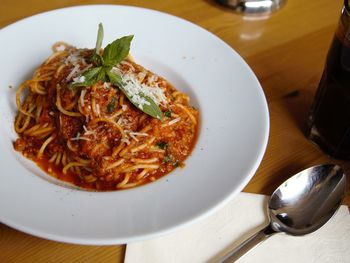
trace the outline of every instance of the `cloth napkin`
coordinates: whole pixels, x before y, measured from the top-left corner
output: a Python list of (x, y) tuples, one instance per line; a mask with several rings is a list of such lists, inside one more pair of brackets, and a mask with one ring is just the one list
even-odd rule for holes
[[(236, 246), (258, 230), (267, 224), (266, 205), (269, 197), (262, 195), (241, 193), (226, 205), (226, 206), (209, 217), (170, 234), (149, 240), (140, 242), (131, 243), (126, 246), (125, 263), (158, 263), (187, 262), (192, 263), (201, 262), (214, 262), (232, 247)], [(314, 263), (330, 262), (328, 263), (350, 262), (350, 214), (347, 206), (342, 206), (328, 223), (314, 233), (300, 237), (291, 236), (281, 233), (275, 234), (251, 250), (239, 260), (240, 263), (255, 262)]]

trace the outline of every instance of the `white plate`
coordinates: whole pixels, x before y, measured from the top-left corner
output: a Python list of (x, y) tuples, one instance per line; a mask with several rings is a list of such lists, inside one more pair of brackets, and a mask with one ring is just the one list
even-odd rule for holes
[[(231, 198), (243, 189), (255, 172), (263, 156), (267, 143), (269, 127), (268, 109), (262, 89), (254, 74), (240, 56), (220, 39), (200, 27), (179, 18), (163, 13), (135, 7), (99, 5), (95, 6), (82, 6), (57, 10), (37, 15), (20, 21), (0, 30), (0, 55), (2, 62), (0, 84), (0, 165), (1, 169), (0, 198), (0, 221), (19, 230), (44, 238), (71, 243), (90, 244), (116, 244), (149, 238), (175, 230), (210, 214), (222, 206)], [(110, 192), (92, 192), (70, 189), (54, 183), (32, 163), (13, 150), (13, 142), (16, 138), (13, 123), (16, 112), (14, 93), (21, 82), (30, 77), (33, 71), (51, 52), (51, 45), (57, 41), (64, 41), (79, 47), (94, 47), (98, 22), (103, 22), (105, 30), (104, 45), (123, 35), (135, 34), (131, 51), (137, 62), (169, 80), (179, 89), (191, 95), (192, 103), (200, 109), (201, 126), (197, 144), (184, 169), (179, 169), (153, 183), (130, 190)]]

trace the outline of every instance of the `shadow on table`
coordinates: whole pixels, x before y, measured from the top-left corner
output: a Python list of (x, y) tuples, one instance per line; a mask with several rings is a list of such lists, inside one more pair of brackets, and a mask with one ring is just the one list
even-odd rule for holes
[(282, 101), (285, 107), (291, 118), (300, 130), (306, 135), (307, 125), (307, 119), (313, 99), (315, 93), (311, 90), (297, 89), (283, 96)]
[[(308, 88), (306, 89), (297, 89), (285, 95), (282, 99), (283, 105), (293, 121), (298, 128), (303, 134), (305, 136), (305, 140), (307, 140), (307, 120), (311, 105), (314, 98), (315, 92), (317, 87), (315, 85), (316, 83), (313, 79)], [(279, 170), (275, 172), (275, 176), (276, 180), (269, 184), (264, 186), (265, 191), (270, 194), (282, 183), (292, 175), (306, 168), (305, 163), (301, 162), (289, 164)], [(330, 157), (323, 153), (320, 158), (322, 160), (328, 160), (324, 162), (334, 163), (341, 166), (344, 170), (347, 176), (348, 186), (348, 191), (350, 191), (350, 162), (346, 160), (340, 160)], [(343, 203), (348, 204), (350, 201), (350, 194), (347, 194)], [(316, 144), (314, 148), (318, 148)], [(318, 159), (314, 161), (319, 161)]]

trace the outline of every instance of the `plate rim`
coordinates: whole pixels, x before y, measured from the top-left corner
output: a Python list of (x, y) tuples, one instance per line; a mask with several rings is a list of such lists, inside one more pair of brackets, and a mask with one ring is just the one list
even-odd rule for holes
[(250, 167), (244, 178), (236, 189), (225, 196), (215, 205), (211, 207), (204, 212), (192, 218), (187, 218), (187, 221), (173, 226), (166, 229), (161, 229), (157, 231), (139, 236), (138, 235), (130, 237), (127, 240), (118, 238), (86, 238), (82, 239), (77, 237), (70, 237), (45, 233), (32, 229), (28, 226), (19, 225), (13, 222), (10, 222), (1, 218), (0, 222), (28, 234), (55, 241), (75, 244), (96, 245), (110, 245), (121, 244), (153, 238), (174, 232), (175, 231), (198, 222), (211, 215), (223, 207), (235, 197), (248, 183), (254, 175), (260, 165), (266, 151), (269, 138), (270, 126), (269, 110), (265, 94), (263, 89), (255, 74), (244, 59), (238, 54), (238, 52), (215, 34), (196, 24), (183, 18), (164, 12), (142, 7), (125, 5), (103, 4), (89, 4), (85, 5), (77, 5), (50, 10), (32, 15), (13, 22), (0, 29), (0, 36), (3, 31), (16, 26), (21, 23), (25, 23), (33, 18), (54, 13), (59, 13), (68, 10), (86, 8), (103, 8), (108, 7), (119, 8), (136, 9), (148, 12), (153, 12), (168, 16), (182, 21), (203, 31), (207, 34), (209, 34), (239, 56), (244, 65), (245, 68), (254, 79), (259, 88), (258, 90), (262, 99), (264, 110), (264, 114), (265, 122), (263, 134), (263, 141), (260, 142), (260, 149), (256, 151), (257, 156), (254, 160), (254, 165)]

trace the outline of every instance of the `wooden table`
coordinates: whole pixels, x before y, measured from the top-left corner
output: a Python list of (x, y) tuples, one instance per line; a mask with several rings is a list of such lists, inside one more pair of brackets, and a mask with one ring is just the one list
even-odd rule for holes
[[(0, 27), (3, 27), (22, 18), (45, 11), (68, 6), (98, 3), (120, 4), (140, 6), (166, 12), (186, 19), (212, 32), (229, 44), (248, 62), (262, 84), (269, 105), (271, 124), (269, 141), (266, 153), (261, 165), (256, 174), (243, 191), (255, 193), (269, 194), (283, 181), (295, 172), (312, 165), (328, 162), (332, 162), (342, 165), (350, 175), (350, 163), (330, 159), (306, 139), (303, 133), (305, 126), (305, 120), (323, 69), (325, 59), (340, 13), (342, 1), (317, 0), (319, 1), (290, 0), (284, 8), (271, 16), (263, 19), (249, 19), (221, 7), (211, 0), (152, 0), (91, 1), (73, 0), (2, 0), (0, 7)], [(108, 246), (104, 247), (71, 245), (49, 241), (27, 235), (0, 224), (0, 262), (123, 262), (125, 246)], [(350, 206), (350, 192), (344, 202)]]

